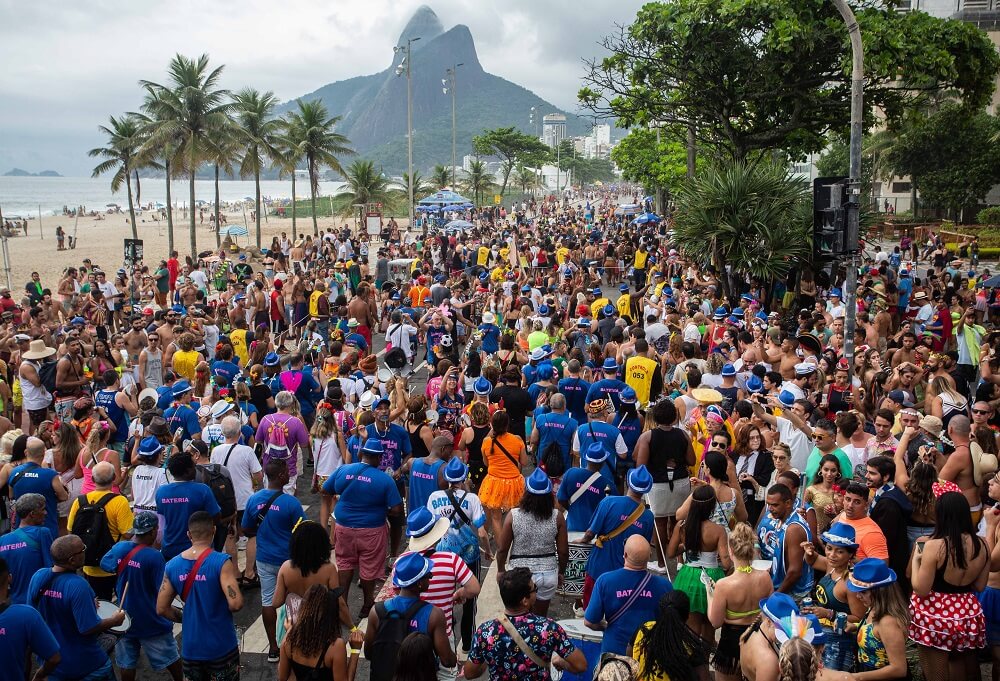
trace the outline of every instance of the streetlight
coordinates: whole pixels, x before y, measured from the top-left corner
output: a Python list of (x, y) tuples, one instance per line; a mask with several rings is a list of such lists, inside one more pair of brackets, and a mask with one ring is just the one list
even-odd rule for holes
[(446, 78), (442, 79), (443, 91), (444, 94), (451, 94), (452, 114), (452, 189), (455, 189), (456, 183), (456, 167), (457, 163), (456, 148), (456, 80), (457, 68), (463, 66), (463, 63), (457, 63), (452, 68), (446, 69)]
[[(412, 135), (413, 131), (412, 116), (412, 107), (411, 70), (412, 58), (411, 53), (412, 43), (420, 39), (420, 37), (407, 39), (406, 45), (394, 46), (394, 53), (403, 53), (403, 58), (399, 65), (394, 69), (397, 77), (405, 73), (407, 84), (407, 130), (408, 152), (408, 207), (409, 229), (413, 229), (414, 219), (413, 152)], [(426, 234), (426, 224), (424, 230)]]

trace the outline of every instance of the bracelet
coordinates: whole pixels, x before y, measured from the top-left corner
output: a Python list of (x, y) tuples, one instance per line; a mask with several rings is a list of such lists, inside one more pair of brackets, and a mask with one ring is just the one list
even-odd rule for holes
[(361, 650), (359, 649), (355, 649), (349, 646), (347, 648), (348, 653), (350, 657), (356, 657), (360, 655)]

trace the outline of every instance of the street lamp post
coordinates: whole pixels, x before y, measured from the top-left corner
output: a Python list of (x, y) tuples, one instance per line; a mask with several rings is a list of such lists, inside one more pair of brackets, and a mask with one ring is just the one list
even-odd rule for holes
[(456, 82), (457, 68), (463, 66), (463, 63), (457, 63), (453, 67), (446, 70), (446, 78), (442, 79), (443, 91), (446, 94), (451, 94), (452, 116), (452, 188), (455, 189), (457, 183), (456, 176), (457, 157), (456, 154)]
[(407, 130), (408, 152), (408, 212), (409, 224), (408, 229), (412, 229), (414, 224), (413, 150), (412, 135), (413, 131), (412, 114), (412, 90), (411, 86), (412, 80), (412, 58), (411, 54), (413, 42), (420, 40), (420, 36), (407, 39), (406, 45), (394, 46), (394, 53), (403, 52), (403, 59), (395, 70), (397, 77), (405, 73), (407, 86)]

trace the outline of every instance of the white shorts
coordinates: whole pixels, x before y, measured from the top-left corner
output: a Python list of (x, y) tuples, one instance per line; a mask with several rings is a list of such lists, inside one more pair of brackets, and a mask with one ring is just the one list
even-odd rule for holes
[(550, 601), (555, 594), (558, 584), (558, 570), (548, 570), (539, 572), (533, 572), (532, 577), (536, 586), (536, 596), (538, 600)]
[(691, 490), (688, 477), (684, 477), (673, 481), (671, 490), (671, 483), (654, 483), (646, 498), (654, 517), (673, 517), (689, 495)]

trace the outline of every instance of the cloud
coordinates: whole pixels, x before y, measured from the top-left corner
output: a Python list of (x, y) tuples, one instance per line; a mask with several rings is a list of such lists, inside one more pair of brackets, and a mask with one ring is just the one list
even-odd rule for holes
[[(417, 0), (324, 3), (304, 0), (213, 0), (175, 0), (167, 5), (146, 0), (89, 0), (84, 3), (61, 3), (56, 13), (48, 3), (0, 0), (0, 85), (4, 99), (0, 112), (0, 172), (13, 165), (62, 163), (57, 170), (69, 174), (90, 174), (85, 151), (101, 142), (96, 129), (109, 115), (137, 109), (142, 100), (139, 79), (166, 80), (165, 67), (175, 52), (192, 56), (208, 52), (214, 64), (226, 64), (222, 85), (235, 90), (248, 84), (288, 100), (331, 82), (384, 69), (392, 59), (391, 46), (421, 2)], [(529, 89), (560, 107), (575, 111), (583, 59), (599, 53), (598, 41), (619, 23), (629, 23), (643, 2), (634, 0), (615, 3), (521, 0), (442, 0), (429, 3), (447, 29), (459, 23), (470, 26), (484, 69)]]

